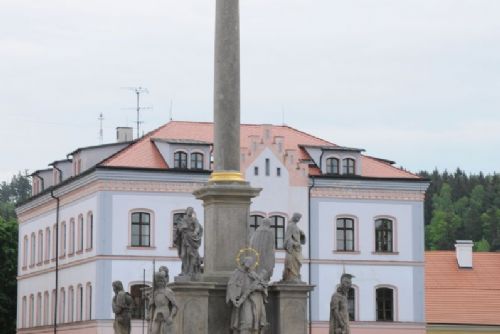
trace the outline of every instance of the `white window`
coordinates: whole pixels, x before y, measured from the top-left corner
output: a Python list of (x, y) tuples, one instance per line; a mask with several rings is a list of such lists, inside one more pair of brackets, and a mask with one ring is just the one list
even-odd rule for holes
[(135, 247), (151, 247), (152, 243), (151, 241), (152, 233), (152, 214), (149, 212), (140, 211), (131, 212), (131, 235), (130, 246)]
[(67, 237), (66, 228), (66, 222), (62, 222), (61, 225), (60, 240), (59, 238), (60, 246), (60, 256), (65, 256), (66, 254), (66, 235)]
[(72, 286), (68, 288), (68, 317), (67, 315), (68, 322), (73, 322), (74, 320), (74, 290)]
[(62, 287), (60, 291), (59, 304), (59, 310), (58, 323), (64, 323), (65, 321), (65, 314), (66, 300), (65, 289), (63, 288)]
[(34, 299), (34, 294), (30, 295), (29, 308), (29, 327), (33, 327), (34, 325), (34, 314), (35, 310)]
[(27, 314), (27, 299), (25, 295), (22, 299), (22, 303), (21, 318), (21, 328), (26, 328), (27, 326), (26, 320)]
[(77, 286), (76, 295), (76, 321), (82, 321), (83, 319), (83, 287), (81, 284)]
[(49, 308), (49, 292), (47, 291), (46, 290), (44, 294), (43, 311), (43, 325), (48, 325), (49, 323), (49, 313), (50, 315)]
[[(52, 235), (54, 238), (54, 240), (52, 244), (52, 259), (54, 260), (56, 258), (57, 246), (56, 237), (57, 239), (57, 225), (55, 224), (54, 223), (52, 231)], [(57, 241), (60, 242), (60, 241), (61, 240)]]
[(23, 259), (23, 267), (27, 267), (28, 257), (29, 249), (28, 236), (24, 236), (23, 243), (23, 255), (22, 253)]
[(78, 220), (78, 240), (77, 251), (81, 252), (82, 250), (83, 252), (84, 238), (84, 222), (83, 215), (79, 215)]
[(51, 234), (49, 226), (47, 229), (46, 227), (46, 232), (45, 239), (46, 239), (45, 246), (45, 261), (49, 261), (50, 260), (51, 244)]
[(37, 295), (36, 308), (36, 326), (41, 326), (42, 324), (42, 297), (41, 293), (38, 293)]
[(91, 320), (92, 318), (92, 286), (90, 282), (86, 284), (86, 314), (85, 319), (87, 320)]
[(87, 228), (86, 245), (87, 249), (92, 249), (93, 247), (93, 236), (94, 222), (93, 213), (91, 212), (90, 211), (87, 215)]
[(44, 251), (43, 246), (43, 232), (41, 229), (38, 233), (38, 264), (42, 264), (43, 260)]
[(35, 265), (36, 255), (36, 238), (35, 233), (32, 233), (31, 236), (31, 251), (30, 262), (30, 266), (34, 266)]
[(69, 233), (69, 249), (68, 254), (71, 255), (74, 253), (75, 249), (75, 223), (74, 219), (72, 219), (70, 220)]

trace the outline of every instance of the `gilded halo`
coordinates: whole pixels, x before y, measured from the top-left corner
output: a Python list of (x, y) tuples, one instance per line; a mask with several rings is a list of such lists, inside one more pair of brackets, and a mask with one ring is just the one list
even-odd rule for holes
[(252, 248), (248, 247), (249, 248), (243, 248), (238, 251), (236, 258), (236, 263), (238, 267), (238, 268), (242, 269), (242, 261), (241, 259), (249, 256), (254, 258), (254, 262), (251, 268), (253, 270), (259, 265), (260, 257), (260, 255), (258, 251)]

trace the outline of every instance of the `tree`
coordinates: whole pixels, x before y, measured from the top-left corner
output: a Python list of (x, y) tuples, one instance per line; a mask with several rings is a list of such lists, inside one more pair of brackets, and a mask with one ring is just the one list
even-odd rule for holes
[(0, 300), (0, 324), (2, 324), (1, 332), (6, 333), (15, 333), (16, 329), (16, 320), (17, 282), (16, 278), (17, 272), (17, 251), (18, 229), (17, 221), (13, 219), (6, 220), (0, 216), (0, 262), (2, 265), (2, 273), (0, 276)]

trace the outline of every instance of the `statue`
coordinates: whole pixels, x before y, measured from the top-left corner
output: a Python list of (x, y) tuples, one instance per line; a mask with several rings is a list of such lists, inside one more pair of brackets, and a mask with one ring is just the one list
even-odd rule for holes
[(267, 303), (267, 285), (262, 276), (258, 275), (253, 269), (256, 264), (256, 260), (250, 256), (246, 256), (243, 260), (240, 268), (236, 269), (231, 276), (227, 287), (226, 302), (231, 304), (232, 308), (230, 329), (231, 333), (246, 334), (262, 334), (267, 325), (265, 303)]
[(175, 241), (179, 256), (182, 262), (182, 269), (179, 278), (182, 280), (199, 280), (201, 272), (201, 259), (198, 250), (201, 244), (203, 233), (203, 228), (198, 221), (193, 215), (194, 211), (192, 207), (188, 207), (184, 216), (178, 225)]
[(148, 320), (148, 333), (153, 334), (175, 334), (174, 325), (174, 319), (177, 313), (178, 309), (175, 299), (175, 296), (173, 291), (166, 286), (169, 280), (168, 267), (162, 266), (159, 271), (155, 273), (154, 280), (154, 286), (148, 295), (148, 307), (146, 319)]
[(284, 246), (286, 253), (284, 269), (283, 274), (282, 283), (302, 283), (300, 273), (302, 257), (302, 245), (307, 241), (304, 233), (297, 225), (302, 216), (300, 213), (294, 213), (291, 220), (288, 223), (285, 235)]
[(261, 225), (252, 235), (250, 241), (250, 247), (254, 249), (258, 252), (260, 256), (260, 260), (257, 267), (257, 271), (261, 276), (264, 270), (266, 274), (262, 278), (267, 282), (269, 282), (272, 276), (275, 264), (275, 240), (274, 231), (270, 227), (271, 222), (269, 218), (264, 218)]
[(351, 279), (355, 276), (344, 273), (341, 277), (341, 283), (336, 292), (333, 294), (330, 305), (330, 321), (329, 334), (350, 334), (349, 321), (348, 298), (348, 292), (352, 285)]
[(131, 309), (133, 306), (133, 301), (132, 297), (128, 293), (124, 291), (123, 286), (121, 281), (114, 281), (112, 284), (113, 290), (115, 294), (112, 301), (112, 309), (115, 314), (115, 319), (113, 324), (114, 334), (130, 334), (131, 330)]

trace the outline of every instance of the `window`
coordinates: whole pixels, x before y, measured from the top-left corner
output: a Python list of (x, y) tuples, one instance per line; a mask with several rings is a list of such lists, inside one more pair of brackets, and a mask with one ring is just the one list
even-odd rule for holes
[(43, 254), (44, 256), (43, 247), (43, 232), (41, 229), (38, 233), (38, 259), (37, 263), (40, 264), (42, 264), (43, 260)]
[(327, 174), (338, 175), (339, 173), (339, 160), (336, 158), (328, 158), (326, 161), (326, 172)]
[(86, 245), (87, 249), (92, 249), (93, 247), (93, 231), (94, 227), (93, 220), (93, 213), (91, 212), (90, 211), (87, 215), (87, 241)]
[(187, 163), (187, 155), (185, 152), (179, 151), (174, 153), (174, 168), (186, 169), (188, 168)]
[(78, 238), (77, 251), (79, 251), (79, 252), (83, 251), (84, 239), (84, 222), (83, 215), (79, 215), (78, 220)]
[(26, 320), (27, 312), (27, 299), (25, 295), (22, 299), (22, 303), (21, 320), (21, 326), (22, 328), (26, 328), (27, 326)]
[(23, 245), (23, 267), (26, 267), (27, 265), (28, 259), (29, 247), (28, 240), (28, 236), (24, 236)]
[(59, 310), (58, 323), (64, 323), (65, 321), (65, 315), (66, 299), (65, 292), (64, 288), (61, 288), (60, 293), (59, 306)]
[(204, 168), (203, 159), (203, 154), (201, 153), (192, 153), (191, 156), (191, 169), (202, 169)]
[(254, 175), (257, 176), (259, 175), (259, 169), (256, 165), (254, 168)]
[(73, 322), (74, 320), (74, 291), (73, 287), (69, 287), (68, 292), (68, 314), (67, 319), (68, 317), (68, 322)]
[(38, 293), (37, 295), (36, 308), (36, 326), (41, 326), (42, 324), (42, 297), (41, 293)]
[(131, 216), (131, 246), (136, 247), (150, 247), (150, 214), (145, 212), (134, 212)]
[(49, 323), (49, 295), (48, 291), (45, 291), (44, 295), (43, 312), (43, 325), (48, 325)]
[(46, 229), (46, 237), (45, 254), (45, 261), (49, 261), (50, 260), (51, 244), (51, 232), (49, 227), (47, 228)]
[(35, 233), (32, 233), (31, 236), (31, 246), (30, 250), (31, 250), (30, 262), (30, 266), (34, 266), (35, 265), (36, 245), (36, 238)]
[[(54, 241), (52, 244), (52, 259), (54, 260), (56, 257), (57, 248), (57, 244), (56, 240), (58, 231), (57, 230), (57, 224), (54, 224), (53, 226), (52, 233), (53, 238), (54, 236)], [(60, 243), (60, 239), (58, 242)]]
[(54, 319), (55, 317), (55, 313), (53, 313), (57, 310), (55, 310), (56, 298), (56, 290), (54, 289), (52, 290), (51, 305), (51, 316), (49, 324), (53, 324)]
[(348, 297), (347, 295), (348, 302), (349, 321), (355, 321), (356, 319), (355, 315), (356, 303), (356, 292), (354, 288), (352, 287), (351, 287), (348, 292)]
[(338, 218), (336, 224), (336, 251), (354, 251), (354, 219), (350, 218)]
[(86, 292), (86, 320), (91, 320), (92, 318), (92, 288), (91, 283), (87, 283)]
[(131, 285), (130, 294), (134, 302), (134, 306), (131, 313), (131, 319), (142, 319), (144, 315), (147, 308), (146, 303), (145, 293), (144, 289), (150, 287), (147, 285), (141, 284)]
[(260, 215), (251, 215), (250, 218), (250, 229), (252, 233), (261, 225), (262, 221), (264, 218), (264, 216)]
[(60, 254), (61, 256), (65, 256), (66, 254), (66, 223), (64, 222), (62, 222), (61, 227), (60, 244)]
[(283, 249), (284, 238), (285, 232), (285, 218), (282, 216), (275, 215), (270, 217), (271, 221), (271, 228), (274, 229), (275, 235), (275, 248), (278, 249)]
[(343, 174), (350, 175), (354, 175), (355, 173), (355, 160), (351, 158), (347, 158), (343, 160)]
[(177, 228), (178, 226), (181, 222), (185, 214), (185, 210), (181, 211), (183, 212), (177, 212), (173, 214), (172, 227), (172, 247), (176, 247), (175, 243), (174, 242), (176, 238), (177, 232)]
[(281, 175), (281, 169), (279, 166), (276, 170), (276, 174), (279, 178)]
[(377, 317), (377, 321), (394, 321), (393, 306), (393, 289), (389, 288), (378, 288), (376, 291), (376, 295)]
[(74, 219), (72, 219), (70, 220), (69, 233), (69, 249), (68, 254), (71, 255), (74, 253), (75, 249), (75, 223)]
[(393, 252), (393, 223), (391, 220), (383, 218), (385, 219), (377, 219), (375, 222), (375, 248), (376, 252)]
[(34, 301), (34, 294), (30, 295), (29, 308), (29, 327), (33, 327), (34, 325), (34, 314), (35, 310)]
[(76, 321), (82, 321), (83, 319), (83, 287), (82, 285), (78, 285), (76, 292)]
[(270, 159), (266, 158), (265, 161), (265, 174), (266, 176), (270, 176)]

